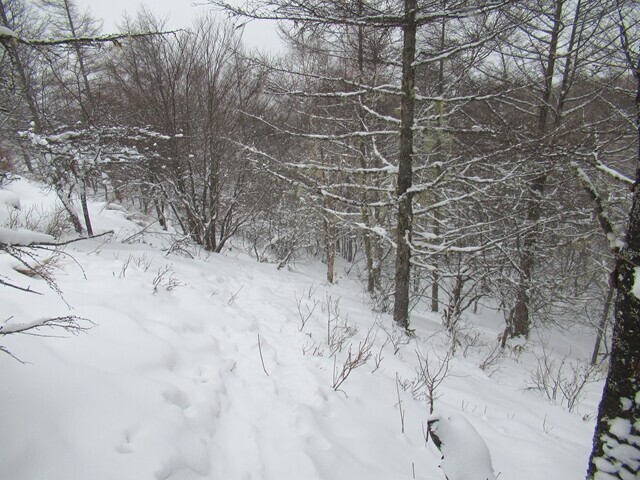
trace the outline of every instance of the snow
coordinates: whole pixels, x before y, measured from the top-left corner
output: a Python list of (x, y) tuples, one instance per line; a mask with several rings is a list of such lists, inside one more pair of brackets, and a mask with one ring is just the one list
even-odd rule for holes
[(10, 224), (10, 217), (20, 211), (23, 207), (20, 194), (24, 187), (24, 181), (19, 181), (11, 186), (12, 190), (0, 188), (0, 244), (19, 246), (23, 246), (38, 243), (45, 243), (54, 241), (53, 237), (49, 235), (13, 225), (13, 228), (7, 228), (1, 224)]
[(640, 299), (640, 267), (635, 267), (634, 270), (634, 280), (631, 291), (634, 296), (639, 299)]
[(13, 207), (15, 209), (20, 209), (20, 197), (16, 193), (2, 189), (0, 189), (0, 205), (6, 205), (4, 208), (7, 206)]
[(611, 249), (621, 249), (625, 247), (625, 245), (624, 241), (612, 232), (607, 232), (606, 237), (609, 243)]
[(640, 436), (634, 434), (639, 431), (640, 422), (631, 423), (631, 420), (624, 418), (612, 418), (607, 420), (609, 425), (608, 434), (603, 436), (603, 456), (594, 459), (594, 462), (599, 471), (595, 475), (596, 480), (607, 480), (610, 478), (616, 478), (626, 480), (638, 479), (637, 474), (640, 471)]
[(445, 417), (435, 412), (427, 418), (430, 430), (438, 439), (441, 443), (439, 447), (443, 457), (441, 467), (448, 480), (495, 480), (490, 454), (486, 444), (472, 425), (461, 415), (452, 414)]
[(612, 177), (621, 182), (629, 185), (633, 185), (635, 181), (632, 179), (622, 174), (616, 170), (598, 161), (596, 165), (596, 168)]
[(0, 26), (0, 37), (9, 37), (18, 38), (18, 35), (12, 30), (5, 26), (1, 25)]
[(0, 227), (0, 243), (11, 245), (20, 245), (22, 246), (39, 243), (53, 242), (54, 238), (49, 235), (21, 228), (19, 229), (11, 229), (3, 227)]
[(630, 437), (632, 427), (631, 422), (627, 419), (620, 418), (617, 418), (609, 420), (610, 429), (609, 427), (609, 432), (616, 436), (619, 440), (626, 440)]
[(604, 450), (606, 458), (600, 457), (595, 459), (594, 462), (600, 471), (606, 474), (618, 474), (623, 480), (637, 478), (634, 473), (640, 471), (640, 449), (636, 446), (624, 443), (620, 444), (617, 440), (610, 437), (605, 437)]
[[(398, 345), (390, 315), (374, 313), (351, 264), (336, 262), (337, 283), (325, 284), (323, 264), (312, 260), (296, 262), (286, 269), (254, 261), (237, 242), (223, 254), (210, 254), (192, 246), (193, 259), (167, 252), (172, 236), (151, 227), (137, 235), (143, 227), (127, 219), (133, 214), (94, 200), (89, 206), (96, 232), (115, 230), (114, 236), (75, 242), (66, 247), (53, 274), (65, 298), (48, 289), (43, 279), (25, 277), (14, 270), (10, 257), (0, 255), (0, 276), (21, 286), (27, 282), (43, 296), (0, 287), (3, 320), (13, 317), (7, 325), (32, 325), (44, 318), (71, 315), (89, 319), (96, 325), (84, 334), (70, 336), (62, 332), (41, 332), (52, 336), (0, 335), (0, 344), (25, 363), (0, 354), (0, 423), (4, 440), (0, 455), (1, 477), (13, 480), (213, 479), (296, 480), (388, 480), (393, 479), (444, 480), (439, 449), (424, 437), (429, 406), (397, 386), (397, 379), (416, 378), (417, 350), (434, 363), (445, 354), (448, 342), (438, 316), (418, 307), (412, 316), (416, 337)], [(451, 374), (438, 389), (435, 405), (447, 454), (442, 465), (450, 480), (457, 480), (456, 467), (448, 464), (460, 454), (463, 436), (465, 466), (487, 477), (492, 464), (498, 478), (526, 480), (582, 478), (587, 464), (601, 384), (589, 385), (584, 400), (573, 413), (548, 403), (538, 393), (524, 390), (528, 369), (535, 368), (537, 344), (528, 344), (518, 356), (507, 354), (497, 370), (485, 373), (477, 367), (486, 352), (481, 345), (451, 359)], [(54, 193), (22, 179), (7, 185), (4, 198), (17, 198), (24, 212), (32, 205), (59, 209)], [(342, 368), (350, 346), (356, 350), (369, 334), (374, 343), (367, 364), (352, 371), (337, 391), (332, 388), (335, 368)], [(594, 332), (576, 332), (570, 339), (554, 331), (545, 349), (581, 355), (589, 351)], [(503, 327), (503, 320), (490, 309), (481, 309), (471, 325), (490, 346)], [(332, 358), (326, 331), (352, 332)], [(319, 305), (303, 327), (296, 300), (304, 307)], [(0, 223), (7, 221), (12, 202), (0, 203)]]

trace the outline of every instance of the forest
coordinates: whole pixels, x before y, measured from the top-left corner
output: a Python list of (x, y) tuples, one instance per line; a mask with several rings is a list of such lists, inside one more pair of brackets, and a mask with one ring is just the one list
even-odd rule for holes
[[(210, 10), (186, 29), (171, 30), (147, 8), (121, 19), (118, 32), (102, 32), (101, 22), (71, 0), (0, 0), (0, 188), (18, 173), (47, 186), (62, 206), (48, 234), (58, 240), (71, 236), (95, 237), (91, 199), (139, 210), (158, 231), (173, 232), (207, 252), (218, 254), (238, 245), (258, 262), (284, 270), (304, 258), (321, 260), (327, 285), (339, 277), (338, 264), (351, 265), (374, 312), (389, 315), (393, 324), (411, 338), (416, 327), (414, 312), (425, 310), (438, 316), (454, 351), (469, 342), (463, 320), (485, 308), (502, 323), (494, 345), (503, 351), (524, 344), (541, 329), (587, 328), (591, 337), (591, 367), (611, 362), (613, 324), (633, 286), (634, 271), (620, 259), (633, 248), (634, 198), (639, 169), (640, 83), (640, 5), (635, 0), (262, 0), (239, 5), (209, 0)], [(590, 466), (589, 479), (638, 478), (639, 405), (637, 363), (634, 383), (628, 385), (632, 406), (619, 414), (635, 424), (624, 439), (636, 452), (622, 459), (607, 440)], [(277, 20), (284, 53), (269, 55), (244, 47), (241, 32), (244, 21)], [(18, 254), (4, 235), (0, 239), (3, 252)], [(18, 285), (0, 276), (4, 289)]]

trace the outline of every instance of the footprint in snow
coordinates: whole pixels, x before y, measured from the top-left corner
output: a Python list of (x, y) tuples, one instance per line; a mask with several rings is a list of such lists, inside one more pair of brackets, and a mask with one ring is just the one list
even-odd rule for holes
[(184, 410), (190, 407), (190, 402), (185, 392), (177, 388), (172, 386), (165, 390), (162, 395), (167, 402), (176, 406)]
[(207, 369), (203, 367), (198, 367), (200, 368), (197, 368), (193, 376), (195, 381), (198, 383), (202, 383), (203, 384), (209, 383), (212, 379), (211, 372)]
[(135, 428), (130, 428), (123, 431), (123, 437), (121, 443), (115, 446), (116, 451), (121, 454), (128, 454), (133, 453), (134, 449), (132, 443), (133, 437), (135, 433)]

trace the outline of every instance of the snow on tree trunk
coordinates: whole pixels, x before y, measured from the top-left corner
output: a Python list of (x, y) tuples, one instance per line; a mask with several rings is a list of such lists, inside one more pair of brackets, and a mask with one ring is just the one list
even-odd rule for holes
[(435, 412), (427, 418), (428, 427), (432, 439), (442, 454), (442, 460), (440, 467), (448, 480), (497, 480), (493, 470), (489, 450), (486, 444), (472, 425), (462, 415), (449, 415), (445, 417)]

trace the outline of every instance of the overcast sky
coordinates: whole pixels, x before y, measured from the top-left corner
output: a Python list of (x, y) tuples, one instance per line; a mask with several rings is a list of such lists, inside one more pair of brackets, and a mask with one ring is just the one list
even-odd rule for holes
[[(194, 6), (194, 0), (76, 0), (81, 9), (89, 9), (94, 17), (104, 20), (104, 33), (110, 33), (116, 31), (116, 25), (122, 18), (125, 12), (134, 17), (140, 6), (145, 5), (154, 13), (161, 18), (167, 18), (168, 28), (174, 29), (183, 28), (189, 25), (193, 19), (211, 9), (207, 6)], [(275, 54), (279, 49), (280, 43), (273, 23), (253, 21), (246, 26), (244, 37), (246, 45), (253, 48), (267, 49)], [(204, 3), (203, 0), (197, 3)]]

